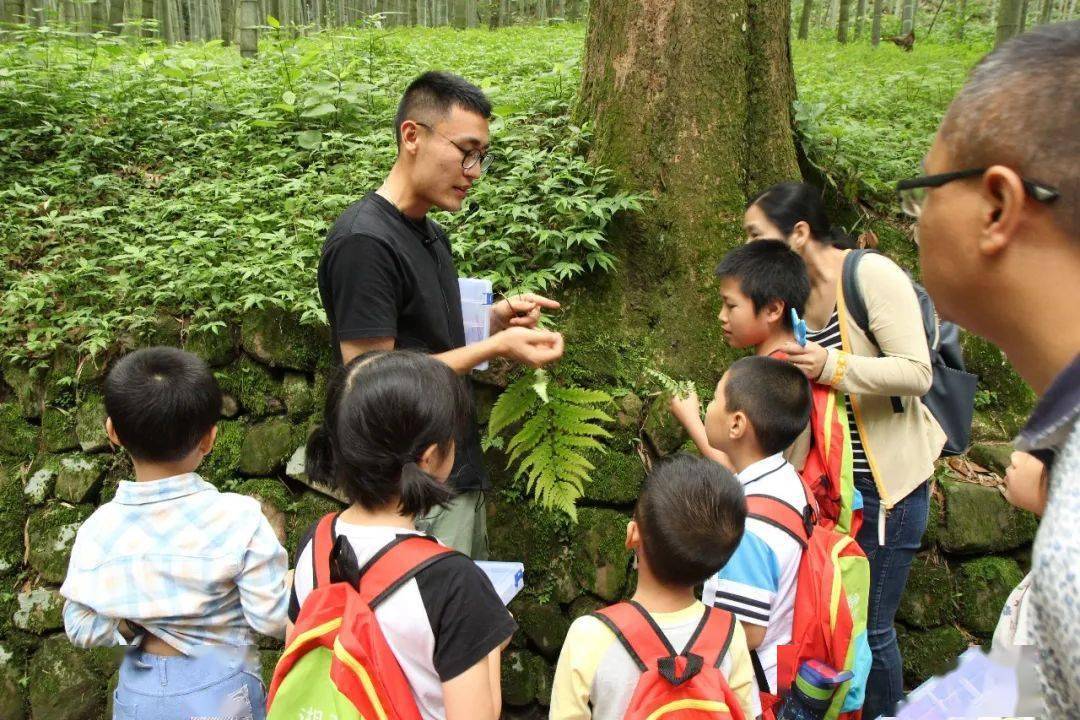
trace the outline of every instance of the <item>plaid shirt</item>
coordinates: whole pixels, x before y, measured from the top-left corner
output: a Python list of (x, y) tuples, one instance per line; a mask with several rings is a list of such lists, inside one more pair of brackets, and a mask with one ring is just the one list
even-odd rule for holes
[(285, 629), (288, 595), (285, 579), (288, 558), (255, 499), (218, 490), (194, 473), (146, 482), (120, 482), (115, 498), (95, 511), (79, 528), (61, 593), (67, 600), (64, 610), (65, 629), (74, 646), (83, 647), (125, 644), (118, 630), (120, 619), (133, 621), (184, 654), (192, 655), (197, 645), (254, 645), (254, 631), (281, 639)]

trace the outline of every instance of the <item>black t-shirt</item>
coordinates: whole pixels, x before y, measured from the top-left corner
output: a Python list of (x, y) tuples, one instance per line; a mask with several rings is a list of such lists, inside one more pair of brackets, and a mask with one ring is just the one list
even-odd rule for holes
[[(380, 337), (395, 337), (395, 347), (439, 354), (465, 345), (458, 279), (447, 235), (437, 224), (425, 217), (421, 223), (407, 218), (394, 205), (374, 192), (348, 207), (329, 230), (318, 269), (318, 287), (331, 329), (333, 349), (340, 362), (340, 341)], [(461, 492), (490, 488), (483, 462), (479, 434), (474, 415), (464, 437), (458, 438), (456, 458), (450, 485)]]

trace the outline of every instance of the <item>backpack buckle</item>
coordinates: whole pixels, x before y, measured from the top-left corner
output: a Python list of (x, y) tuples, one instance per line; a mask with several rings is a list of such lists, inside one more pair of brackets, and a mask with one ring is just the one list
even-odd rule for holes
[(657, 669), (660, 675), (666, 679), (671, 685), (677, 687), (695, 677), (703, 669), (704, 661), (701, 656), (693, 653), (688, 653), (681, 655), (676, 655), (660, 658), (657, 662)]

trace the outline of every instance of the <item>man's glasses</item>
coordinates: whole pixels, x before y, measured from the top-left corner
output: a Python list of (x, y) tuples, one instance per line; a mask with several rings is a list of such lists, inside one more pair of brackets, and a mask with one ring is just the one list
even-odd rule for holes
[[(987, 168), (971, 169), (932, 175), (926, 175), (901, 181), (897, 185), (901, 208), (904, 213), (916, 219), (920, 217), (929, 189), (939, 187), (954, 181), (978, 176), (986, 172)], [(1057, 199), (1060, 194), (1056, 188), (1037, 182), (1021, 178), (1025, 191), (1038, 202), (1049, 203)]]
[(416, 124), (425, 128), (449, 142), (463, 154), (462, 162), (461, 163), (463, 170), (470, 170), (479, 163), (481, 174), (485, 173), (493, 163), (494, 157), (491, 153), (475, 149), (464, 148), (456, 142), (439, 132), (429, 125), (422, 122), (416, 121)]

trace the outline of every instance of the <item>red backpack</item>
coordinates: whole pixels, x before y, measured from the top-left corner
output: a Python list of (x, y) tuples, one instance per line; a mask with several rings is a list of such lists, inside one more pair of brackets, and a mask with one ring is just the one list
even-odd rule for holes
[(343, 719), (422, 720), (409, 684), (377, 621), (374, 609), (420, 571), (455, 552), (427, 536), (401, 535), (385, 547), (361, 569), (358, 587), (349, 582), (332, 582), (331, 563), (348, 546), (343, 537), (334, 542), (333, 528), (336, 512), (321, 518), (312, 541), (316, 586), (303, 603), (291, 640), (277, 664), (268, 696), (268, 720), (279, 720), (314, 717)]
[(701, 622), (682, 652), (676, 653), (667, 638), (644, 608), (634, 601), (616, 604), (593, 614), (612, 630), (642, 673), (623, 720), (746, 720), (738, 700), (719, 669), (733, 635), (735, 619), (731, 613), (715, 608), (707, 608)]
[[(771, 719), (780, 698), (787, 694), (802, 663), (817, 659), (837, 671), (851, 670), (853, 678), (837, 687), (824, 720), (859, 720), (871, 658), (866, 632), (867, 608), (869, 593), (869, 563), (863, 551), (851, 536), (821, 525), (813, 525), (812, 512), (805, 515), (781, 500), (768, 495), (747, 495), (748, 515), (779, 528), (797, 540), (803, 549), (798, 571), (791, 643), (777, 648), (777, 688), (769, 688), (756, 653), (751, 653), (761, 694), (763, 718)], [(814, 504), (806, 487), (808, 504)]]

